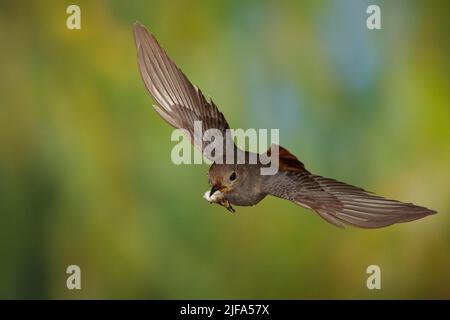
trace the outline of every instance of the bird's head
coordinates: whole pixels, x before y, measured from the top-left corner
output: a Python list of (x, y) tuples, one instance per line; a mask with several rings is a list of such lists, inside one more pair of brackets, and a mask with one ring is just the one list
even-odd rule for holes
[(213, 164), (210, 168), (208, 173), (209, 179), (209, 183), (212, 187), (210, 194), (212, 196), (217, 190), (225, 194), (231, 191), (240, 185), (243, 181), (246, 175), (243, 167), (238, 165), (224, 164)]

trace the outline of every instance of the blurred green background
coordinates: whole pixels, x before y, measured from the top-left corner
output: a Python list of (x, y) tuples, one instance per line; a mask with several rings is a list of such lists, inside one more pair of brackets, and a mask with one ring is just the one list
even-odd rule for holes
[[(0, 1), (0, 298), (206, 298), (287, 298), (450, 298), (450, 170), (450, 49), (449, 1), (207, 1)], [(280, 199), (268, 198), (256, 207), (238, 208), (235, 216), (201, 198), (207, 188), (207, 165), (173, 165), (170, 159), (172, 128), (158, 118), (138, 73), (132, 26), (137, 19), (148, 27), (190, 79), (218, 104), (232, 127), (281, 128), (281, 144), (300, 157), (310, 171), (354, 184), (385, 196), (434, 208), (439, 214), (422, 220), (378, 230), (338, 229), (326, 223), (315, 214)], [(82, 291), (66, 289), (66, 267), (72, 263), (82, 267)], [(382, 30), (371, 31), (366, 28), (367, 5), (380, 4), (382, 12)], [(375, 263), (382, 269), (382, 291), (366, 289), (366, 268)], [(75, 3), (81, 7), (81, 30), (66, 29), (66, 6)]]

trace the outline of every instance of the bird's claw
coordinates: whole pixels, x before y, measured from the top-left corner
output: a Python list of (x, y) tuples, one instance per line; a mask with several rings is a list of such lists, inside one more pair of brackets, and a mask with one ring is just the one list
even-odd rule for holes
[(228, 206), (225, 206), (225, 208), (228, 208), (226, 209), (232, 213), (235, 213), (235, 209), (233, 208), (231, 204), (228, 203)]
[(220, 205), (224, 207), (229, 211), (232, 213), (235, 213), (235, 209), (234, 209), (229, 201), (224, 198), (223, 194), (220, 193), (220, 191), (216, 191), (211, 198), (210, 193), (208, 190), (206, 193), (205, 191), (204, 197), (210, 204), (215, 203)]

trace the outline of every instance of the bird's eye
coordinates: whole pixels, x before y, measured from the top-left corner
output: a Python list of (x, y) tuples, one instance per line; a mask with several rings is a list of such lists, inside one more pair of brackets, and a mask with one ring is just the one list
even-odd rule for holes
[(231, 180), (229, 181), (234, 181), (235, 180), (237, 176), (235, 172), (232, 172), (229, 178)]

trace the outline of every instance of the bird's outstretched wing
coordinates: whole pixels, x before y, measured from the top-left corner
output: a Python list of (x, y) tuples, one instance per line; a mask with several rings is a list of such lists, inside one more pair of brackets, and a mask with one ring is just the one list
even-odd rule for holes
[[(194, 140), (194, 121), (201, 121), (202, 129), (203, 133), (210, 129), (218, 129), (222, 134), (223, 138), (227, 137), (226, 132), (229, 126), (225, 118), (211, 99), (208, 103), (200, 89), (193, 85), (183, 73), (168, 56), (165, 51), (158, 43), (154, 36), (148, 32), (144, 26), (136, 22), (134, 28), (134, 32), (138, 58), (138, 67), (143, 81), (147, 89), (157, 104), (154, 108), (162, 118), (175, 128), (188, 130), (192, 143), (202, 151), (209, 142), (204, 140), (201, 136)], [(200, 133), (197, 129), (196, 133)]]
[(281, 198), (287, 199), (299, 205), (313, 210), (330, 223), (342, 228), (346, 224), (364, 228), (378, 228), (388, 226), (393, 224), (415, 220), (436, 213), (436, 211), (412, 204), (384, 198), (357, 187), (331, 179), (312, 174), (306, 170), (301, 162), (284, 148), (280, 147), (279, 172), (269, 180), (265, 187), (268, 193)]

